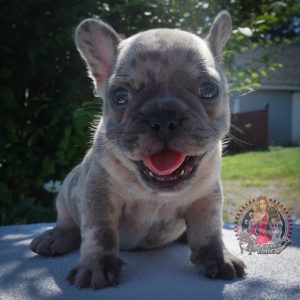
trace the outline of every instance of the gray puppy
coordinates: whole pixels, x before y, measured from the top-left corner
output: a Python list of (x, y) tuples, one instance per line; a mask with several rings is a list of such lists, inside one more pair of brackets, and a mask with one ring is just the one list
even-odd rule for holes
[(80, 165), (76, 166), (66, 178), (56, 201), (58, 216), (56, 226), (34, 239), (31, 244), (32, 251), (45, 256), (61, 255), (80, 247), (80, 263), (68, 274), (68, 280), (78, 287), (101, 288), (118, 284), (123, 263), (119, 256), (119, 249), (130, 249), (159, 247), (176, 240), (185, 232), (191, 252), (191, 260), (202, 273), (211, 278), (229, 279), (243, 277), (245, 273), (245, 264), (227, 252), (222, 241), (222, 221), (221, 214), (223, 201), (220, 172), (222, 145), (221, 141), (229, 129), (230, 120), (226, 81), (220, 66), (220, 61), (222, 50), (231, 32), (231, 16), (224, 10), (216, 18), (207, 37), (202, 39), (193, 34), (175, 29), (156, 29), (143, 32), (122, 41), (109, 24), (93, 19), (86, 19), (76, 29), (76, 43), (79, 51), (87, 63), (89, 72), (94, 81), (98, 95), (104, 98), (103, 115), (94, 134), (93, 144)]

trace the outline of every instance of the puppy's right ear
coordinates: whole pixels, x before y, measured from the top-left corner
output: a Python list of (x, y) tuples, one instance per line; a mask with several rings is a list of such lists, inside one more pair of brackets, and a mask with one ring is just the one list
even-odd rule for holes
[(83, 58), (86, 62), (88, 67), (89, 75), (94, 81), (98, 94), (98, 95), (103, 97), (105, 83), (109, 76), (112, 70), (114, 60), (116, 55), (117, 49), (120, 39), (116, 32), (107, 24), (100, 20), (92, 19), (87, 19), (80, 23), (76, 30), (76, 34), (75, 35), (77, 48)]

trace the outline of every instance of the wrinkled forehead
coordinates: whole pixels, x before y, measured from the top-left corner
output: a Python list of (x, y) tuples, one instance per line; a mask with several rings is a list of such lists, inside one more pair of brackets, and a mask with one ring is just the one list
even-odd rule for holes
[(220, 76), (216, 70), (215, 61), (210, 51), (206, 42), (200, 38), (190, 33), (173, 29), (158, 29), (156, 30), (150, 30), (136, 35), (121, 42), (119, 47), (119, 51), (112, 80), (115, 81), (128, 81), (137, 88), (146, 81), (158, 81), (162, 83), (168, 82), (173, 78), (200, 78), (203, 76), (208, 76), (220, 81)]

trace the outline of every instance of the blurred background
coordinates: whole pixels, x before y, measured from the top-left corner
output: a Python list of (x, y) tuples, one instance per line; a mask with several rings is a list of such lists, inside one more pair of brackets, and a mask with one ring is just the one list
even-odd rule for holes
[(88, 17), (100, 18), (112, 25), (118, 33), (126, 37), (143, 30), (161, 27), (180, 28), (203, 36), (207, 33), (213, 19), (221, 9), (229, 10), (233, 20), (233, 34), (225, 50), (224, 65), (229, 84), (233, 128), (224, 142), (224, 156), (222, 174), (225, 198), (224, 217), (225, 221), (233, 221), (238, 210), (242, 204), (261, 194), (282, 202), (289, 210), (292, 218), (300, 220), (300, 4), (298, 0), (275, 1), (253, 1), (231, 0), (225, 1), (145, 1), (130, 0), (126, 1), (34, 0), (0, 1), (1, 36), (0, 52), (1, 56), (0, 75), (0, 225), (55, 221), (54, 199), (66, 174), (80, 161), (90, 145), (91, 134), (90, 125), (101, 112), (101, 98), (94, 98), (92, 82), (87, 76), (86, 68), (74, 45), (74, 30), (80, 21)]

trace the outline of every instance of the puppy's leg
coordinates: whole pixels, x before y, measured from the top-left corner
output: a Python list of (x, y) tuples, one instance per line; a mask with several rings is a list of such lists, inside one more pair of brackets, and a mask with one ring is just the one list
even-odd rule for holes
[(56, 225), (53, 229), (45, 231), (44, 233), (38, 236), (31, 242), (30, 247), (32, 251), (40, 255), (45, 256), (56, 256), (65, 254), (80, 247), (80, 234), (79, 227), (75, 224), (66, 207), (63, 197), (60, 192), (56, 200), (56, 204), (58, 215)]
[(188, 242), (187, 237), (187, 233), (188, 232), (184, 231), (181, 236), (177, 239), (177, 242), (184, 243), (182, 244), (187, 244)]
[(222, 219), (221, 215), (222, 205), (222, 193), (220, 185), (219, 183), (215, 190), (205, 197), (200, 199), (193, 203), (187, 212), (186, 217), (187, 233), (189, 246), (191, 250), (191, 260), (206, 277), (213, 278), (231, 279), (243, 277), (245, 274), (245, 266), (243, 262), (229, 253), (225, 248), (222, 239)]
[(81, 233), (82, 241), (80, 251), (80, 262), (69, 274), (67, 279), (71, 284), (75, 284), (78, 288), (91, 287), (97, 289), (117, 285), (119, 281), (120, 274), (123, 263), (119, 257), (118, 232), (118, 221), (119, 217), (118, 212), (113, 202), (109, 197), (108, 192), (108, 182), (106, 182), (107, 174), (101, 176), (98, 172), (91, 170), (90, 175), (91, 180), (88, 179), (87, 185), (86, 198), (82, 204), (82, 212)]

